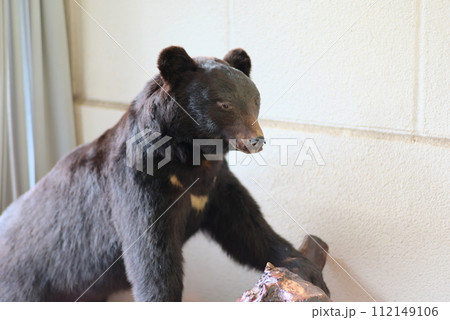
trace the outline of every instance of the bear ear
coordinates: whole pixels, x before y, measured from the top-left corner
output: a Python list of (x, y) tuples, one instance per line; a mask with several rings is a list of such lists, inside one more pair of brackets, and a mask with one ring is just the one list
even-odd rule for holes
[(175, 46), (171, 46), (162, 50), (159, 56), (157, 64), (161, 74), (164, 80), (170, 84), (174, 84), (181, 74), (187, 71), (193, 71), (197, 68), (197, 64), (195, 62), (187, 53), (184, 48)]
[(239, 48), (231, 50), (227, 53), (223, 60), (230, 64), (230, 66), (231, 66), (241, 71), (248, 76), (250, 76), (251, 65), (251, 61), (249, 56), (248, 55), (243, 49)]

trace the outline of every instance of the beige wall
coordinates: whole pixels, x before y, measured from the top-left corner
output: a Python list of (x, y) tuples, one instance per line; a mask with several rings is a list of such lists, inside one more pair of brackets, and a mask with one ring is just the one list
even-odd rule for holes
[[(104, 29), (100, 27), (72, 1), (68, 2), (71, 54), (79, 143), (89, 141), (116, 122), (128, 104), (156, 71), (156, 58), (161, 49), (169, 45), (182, 45), (192, 55), (223, 56), (230, 48), (243, 47), (252, 56), (253, 68), (252, 76), (262, 95), (261, 117), (265, 136), (271, 138), (313, 139), (325, 161), (324, 167), (308, 160), (303, 166), (293, 166), (300, 147), (290, 147), (288, 166), (281, 166), (277, 147), (268, 145), (261, 155), (269, 165), (259, 167), (254, 160), (248, 166), (238, 165), (231, 168), (259, 202), (266, 218), (276, 230), (298, 247), (306, 231), (320, 236), (329, 244), (334, 261), (329, 258), (324, 274), (335, 301), (363, 301), (420, 300), (450, 300), (450, 253), (450, 58), (450, 3), (446, 0), (358, 1), (188, 1), (125, 1), (79, 1)], [(184, 299), (205, 301), (234, 300), (258, 279), (258, 273), (236, 265), (225, 256), (217, 245), (198, 235), (185, 245), (186, 270)], [(126, 53), (106, 34), (105, 30), (124, 48)]]

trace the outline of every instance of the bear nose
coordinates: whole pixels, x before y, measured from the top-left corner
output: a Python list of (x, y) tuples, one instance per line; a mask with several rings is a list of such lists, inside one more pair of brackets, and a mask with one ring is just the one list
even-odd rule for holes
[(263, 144), (265, 144), (265, 140), (263, 136), (259, 136), (248, 140), (249, 144), (250, 149), (251, 148), (250, 152), (257, 152), (261, 151)]

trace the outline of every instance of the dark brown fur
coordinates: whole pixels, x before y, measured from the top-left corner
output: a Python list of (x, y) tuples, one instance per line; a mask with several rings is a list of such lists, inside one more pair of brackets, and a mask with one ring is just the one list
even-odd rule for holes
[[(259, 115), (259, 92), (249, 78), (250, 59), (242, 49), (229, 53), (225, 59), (190, 58), (182, 48), (170, 47), (161, 53), (158, 63), (161, 74), (155, 77), (135, 99), (126, 113), (116, 125), (93, 142), (80, 146), (61, 160), (37, 185), (7, 208), (0, 218), (0, 301), (41, 301), (80, 300), (105, 300), (109, 294), (117, 290), (131, 287), (137, 301), (181, 301), (183, 285), (182, 247), (186, 240), (200, 229), (215, 239), (232, 258), (241, 263), (262, 270), (268, 260), (275, 265), (296, 268), (302, 277), (327, 290), (320, 271), (268, 225), (252, 197), (230, 171), (225, 161), (203, 161), (201, 166), (192, 165), (194, 138), (222, 138), (226, 149), (228, 139), (239, 137), (249, 139), (259, 134), (255, 131), (259, 126), (249, 127), (249, 123)], [(146, 128), (173, 138), (166, 144), (171, 146), (171, 161), (151, 176), (126, 165), (126, 141)], [(207, 196), (208, 200), (203, 210), (192, 209), (190, 195)], [(183, 187), (177, 187), (170, 182), (169, 175), (176, 175)], [(164, 148), (154, 153), (156, 163), (163, 158)], [(198, 125), (177, 105), (179, 104), (194, 118)]]

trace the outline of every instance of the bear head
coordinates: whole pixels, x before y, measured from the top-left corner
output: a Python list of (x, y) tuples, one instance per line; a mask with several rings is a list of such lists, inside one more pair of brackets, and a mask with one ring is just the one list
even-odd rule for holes
[[(233, 49), (222, 59), (207, 57), (191, 58), (183, 48), (173, 46), (165, 49), (159, 54), (158, 65), (162, 82), (161, 87), (173, 101), (176, 112), (172, 121), (176, 121), (176, 133), (192, 138), (211, 139), (221, 139), (236, 149), (247, 153), (260, 152), (264, 143), (263, 133), (257, 120), (260, 106), (260, 95), (256, 86), (250, 78), (251, 61), (247, 53), (241, 49)], [(176, 134), (173, 130), (170, 134)]]

